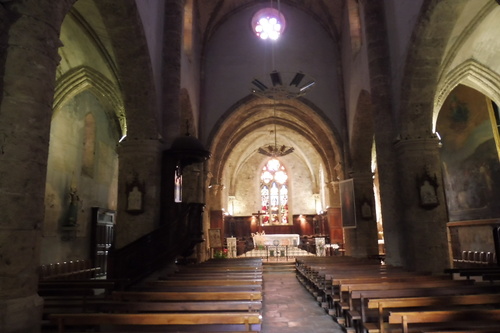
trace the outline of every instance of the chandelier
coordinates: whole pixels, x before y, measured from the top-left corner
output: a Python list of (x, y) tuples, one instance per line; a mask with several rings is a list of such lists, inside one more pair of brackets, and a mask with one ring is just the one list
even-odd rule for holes
[(274, 137), (274, 143), (269, 144), (259, 147), (257, 151), (261, 154), (271, 157), (281, 157), (289, 154), (293, 152), (294, 148), (290, 146), (285, 146), (287, 145), (277, 143), (277, 137), (276, 114), (276, 108), (273, 104), (273, 115)]
[(278, 146), (275, 142), (274, 146), (270, 144), (258, 148), (258, 152), (264, 155), (272, 157), (279, 157), (287, 155), (293, 152), (295, 148), (288, 146), (284, 145), (280, 145)]
[(274, 100), (284, 100), (297, 98), (306, 94), (315, 84), (315, 80), (304, 73), (300, 71), (295, 73), (285, 72), (280, 72), (274, 69), (268, 76), (264, 76), (260, 78), (255, 78), (251, 81), (252, 85), (252, 93), (256, 95)]

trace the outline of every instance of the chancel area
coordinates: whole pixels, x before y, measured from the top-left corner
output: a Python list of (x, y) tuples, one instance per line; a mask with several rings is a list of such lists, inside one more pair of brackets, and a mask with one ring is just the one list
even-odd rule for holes
[[(317, 321), (308, 317), (275, 322), (278, 312), (266, 312), (264, 293), (264, 280), (290, 287), (290, 293), (275, 291), (281, 298), (302, 287), (339, 330), (380, 333), (389, 328), (413, 331), (412, 314), (388, 317), (389, 305), (384, 303), (382, 316), (361, 316), (365, 309), (348, 306), (362, 304), (375, 314), (378, 304), (326, 290), (342, 290), (341, 283), (363, 277), (376, 282), (368, 288), (381, 289), (380, 273), (392, 278), (396, 289), (407, 289), (405, 284), (439, 289), (401, 294), (397, 297), (498, 293), (500, 242), (500, 40), (498, 36), (499, 0), (231, 0), (0, 0), (0, 333), (94, 330), (142, 330), (136, 326), (146, 322), (173, 331), (262, 331), (285, 322), (288, 329)], [(466, 302), (494, 305), (480, 318), (496, 318), (496, 296), (482, 296)], [(93, 315), (65, 317), (59, 311)], [(369, 291), (388, 298), (388, 291)]]

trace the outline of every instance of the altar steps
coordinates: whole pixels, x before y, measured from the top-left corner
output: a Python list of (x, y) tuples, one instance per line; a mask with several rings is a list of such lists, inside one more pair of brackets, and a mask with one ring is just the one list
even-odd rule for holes
[(274, 251), (268, 251), (264, 249), (254, 249), (243, 254), (237, 257), (259, 257), (265, 259), (271, 260), (275, 260), (282, 258), (295, 259), (295, 257), (310, 256), (314, 256), (316, 255), (296, 247), (287, 248), (287, 252), (285, 256), (276, 256), (277, 253)]
[(264, 261), (263, 264), (263, 272), (266, 273), (295, 273), (296, 270), (294, 261), (283, 262), (281, 261)]

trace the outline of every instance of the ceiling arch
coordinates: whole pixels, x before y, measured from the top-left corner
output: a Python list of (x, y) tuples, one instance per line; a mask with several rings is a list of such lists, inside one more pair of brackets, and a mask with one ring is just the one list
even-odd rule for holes
[(280, 2), (294, 7), (307, 13), (315, 18), (327, 32), (333, 40), (338, 40), (339, 32), (341, 28), (342, 20), (342, 12), (344, 8), (345, 0), (304, 0), (300, 1), (294, 0), (233, 0), (229, 1), (225, 0), (204, 0), (198, 2), (199, 10), (198, 14), (200, 27), (199, 28), (202, 33), (203, 44), (206, 45), (217, 29), (226, 19), (236, 12), (244, 9), (255, 4), (256, 2), (260, 3), (262, 7), (270, 6), (277, 7)]
[(228, 111), (215, 127), (217, 130), (211, 135), (210, 146), (212, 157), (209, 161), (209, 170), (218, 182), (226, 171), (235, 177), (237, 171), (246, 160), (258, 153), (259, 147), (275, 144), (275, 138), (277, 144), (294, 147), (294, 153), (307, 165), (313, 175), (320, 165), (324, 166), (328, 179), (333, 179), (335, 166), (342, 160), (342, 144), (337, 133), (332, 130), (333, 126), (313, 108), (299, 99), (283, 102), (276, 102), (266, 99), (252, 97), (238, 103), (232, 110)]

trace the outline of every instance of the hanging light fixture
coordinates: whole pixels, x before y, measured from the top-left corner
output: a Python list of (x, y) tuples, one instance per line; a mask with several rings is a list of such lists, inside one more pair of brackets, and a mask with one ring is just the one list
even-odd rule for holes
[[(313, 78), (300, 71), (296, 72), (281, 72), (275, 69), (274, 49), (273, 47), (272, 58), (272, 65), (274, 70), (268, 74), (258, 78), (254, 78), (251, 82), (252, 86), (251, 90), (253, 94), (263, 97), (275, 100), (286, 100), (300, 97), (306, 94), (316, 83)], [(273, 1), (271, 0), (271, 4), (270, 8), (265, 8), (257, 12), (252, 19), (252, 24), (255, 34), (262, 39), (270, 39), (272, 42), (278, 39), (286, 27), (286, 22), (284, 17), (280, 10), (280, 1), (278, 0), (278, 9), (273, 8)]]
[(277, 142), (277, 136), (276, 113), (276, 108), (273, 103), (273, 114), (274, 136), (274, 144), (267, 144), (258, 148), (258, 152), (266, 156), (273, 157), (281, 157), (289, 154), (295, 151), (293, 147), (282, 144), (279, 145)]
[(252, 85), (252, 93), (258, 96), (274, 100), (284, 100), (297, 98), (306, 94), (316, 83), (311, 77), (300, 71), (295, 73), (285, 72), (279, 72), (274, 70), (266, 77), (255, 78), (251, 81)]

